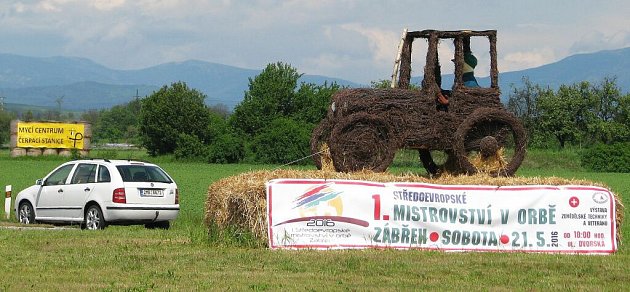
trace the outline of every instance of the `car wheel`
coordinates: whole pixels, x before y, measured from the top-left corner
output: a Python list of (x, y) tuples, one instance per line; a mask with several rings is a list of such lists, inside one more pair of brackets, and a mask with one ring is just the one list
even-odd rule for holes
[(150, 229), (161, 229), (168, 230), (170, 227), (170, 221), (157, 221), (159, 222), (154, 222), (145, 224), (145, 228)]
[(90, 230), (95, 230), (104, 229), (106, 225), (101, 209), (96, 205), (90, 205), (87, 210), (84, 217), (84, 222), (82, 228)]
[(29, 202), (25, 201), (25, 202), (20, 203), (18, 210), (18, 219), (20, 223), (25, 224), (34, 224), (35, 222), (35, 215), (34, 210), (32, 206)]

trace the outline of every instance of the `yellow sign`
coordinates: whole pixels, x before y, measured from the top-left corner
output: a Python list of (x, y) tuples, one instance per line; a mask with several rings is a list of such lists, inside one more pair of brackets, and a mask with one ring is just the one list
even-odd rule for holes
[(71, 124), (59, 123), (33, 122), (18, 122), (17, 127), (17, 147), (28, 148), (70, 148), (83, 149), (84, 143), (84, 132), (85, 128), (84, 124), (75, 123)]

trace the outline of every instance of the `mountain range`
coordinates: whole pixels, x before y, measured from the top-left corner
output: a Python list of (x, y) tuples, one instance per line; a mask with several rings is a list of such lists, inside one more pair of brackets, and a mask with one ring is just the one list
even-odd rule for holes
[[(184, 81), (190, 87), (198, 90), (207, 95), (206, 103), (210, 105), (222, 104), (231, 109), (241, 101), (249, 83), (249, 79), (259, 74), (262, 70), (246, 69), (220, 64), (194, 60), (167, 63), (143, 69), (133, 70), (119, 70), (111, 69), (87, 59), (71, 57), (30, 57), (11, 54), (0, 54), (0, 97), (4, 97), (7, 109), (16, 104), (39, 106), (54, 108), (61, 107), (65, 110), (83, 110), (108, 108), (115, 105), (125, 103), (136, 97), (149, 95), (163, 86), (179, 81)], [(630, 48), (602, 51), (594, 53), (573, 55), (556, 62), (524, 70), (500, 73), (499, 80), (503, 94), (502, 99), (506, 100), (512, 86), (522, 86), (522, 78), (527, 77), (534, 84), (556, 89), (563, 84), (571, 84), (582, 81), (599, 83), (606, 77), (615, 77), (618, 85), (625, 94), (630, 88)], [(315, 75), (303, 75), (299, 82), (305, 82), (319, 84), (335, 82), (340, 85), (351, 87), (366, 87), (367, 85), (332, 77)], [(481, 85), (490, 83), (487, 78), (478, 78)], [(448, 81), (452, 77), (445, 76), (443, 87), (449, 87)], [(413, 77), (412, 82), (419, 84), (422, 77)]]

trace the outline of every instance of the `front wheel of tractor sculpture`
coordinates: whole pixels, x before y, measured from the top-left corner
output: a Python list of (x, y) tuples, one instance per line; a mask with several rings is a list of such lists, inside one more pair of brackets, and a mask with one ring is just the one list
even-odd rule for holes
[(330, 139), (330, 150), (335, 170), (343, 172), (350, 172), (359, 171), (364, 169), (379, 172), (383, 172), (390, 166), (393, 161), (398, 145), (392, 126), (383, 118), (365, 113), (357, 113), (344, 118), (333, 128)]
[[(482, 170), (493, 176), (513, 176), (524, 159), (527, 138), (523, 125), (514, 115), (502, 109), (488, 108), (483, 108), (477, 110), (467, 117), (454, 133), (454, 151), (460, 166), (466, 173), (473, 174)], [(485, 161), (492, 165), (486, 169), (479, 168)], [(473, 162), (479, 162), (478, 166)]]

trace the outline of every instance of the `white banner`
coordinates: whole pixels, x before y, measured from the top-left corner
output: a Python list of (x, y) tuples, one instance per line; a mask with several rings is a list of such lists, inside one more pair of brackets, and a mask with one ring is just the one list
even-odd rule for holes
[(267, 182), (267, 196), (269, 248), (307, 248), (311, 249), (364, 248), (375, 248), (424, 249), (450, 251), (515, 251), (561, 253), (588, 253), (607, 254), (617, 251), (615, 216), (615, 201), (611, 192), (604, 188), (592, 186), (513, 186), (437, 185), (422, 183), (381, 183), (362, 181), (294, 179), (278, 179)]

